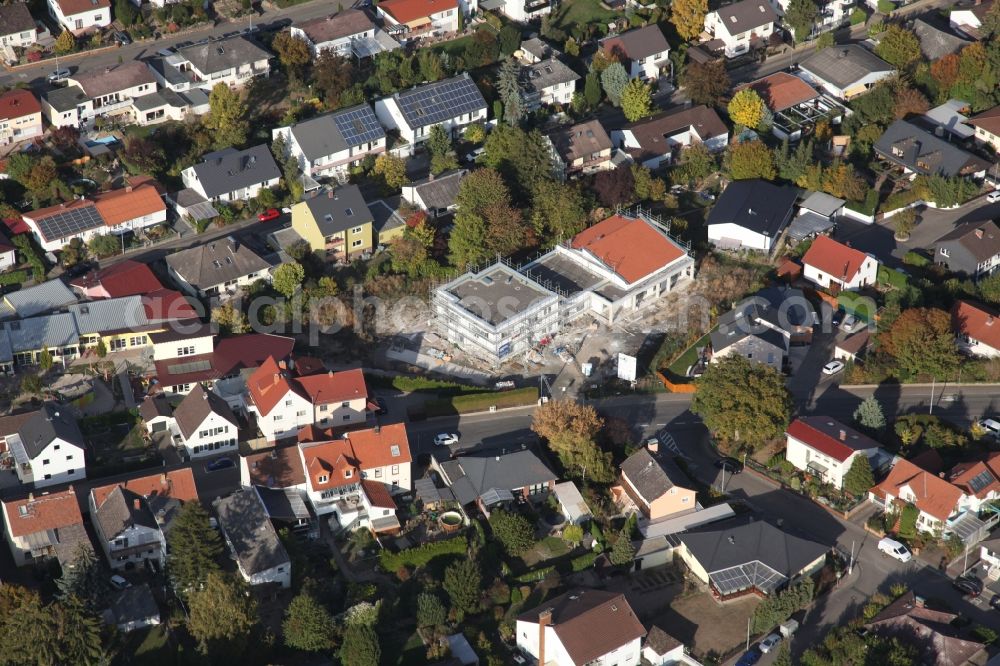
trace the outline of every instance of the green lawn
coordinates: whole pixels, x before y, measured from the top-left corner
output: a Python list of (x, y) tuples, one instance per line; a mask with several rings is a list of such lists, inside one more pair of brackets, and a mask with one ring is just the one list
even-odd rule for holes
[(697, 349), (706, 346), (709, 341), (709, 334), (706, 334), (687, 349), (667, 368), (668, 372), (674, 376), (669, 379), (680, 378), (686, 378), (686, 373), (688, 368), (697, 361)]
[(164, 624), (132, 632), (128, 637), (128, 644), (126, 649), (134, 656), (134, 663), (140, 663), (146, 666), (173, 666), (179, 662), (174, 649), (169, 646)]
[(463, 57), (468, 47), (472, 44), (473, 36), (469, 35), (452, 40), (433, 45), (432, 50), (439, 53), (446, 53), (451, 57)]
[(604, 27), (602, 34), (606, 29), (606, 24), (619, 16), (614, 12), (604, 9), (601, 5), (599, 0), (573, 0), (569, 2), (565, 2), (553, 16), (552, 25), (567, 32), (567, 34), (572, 35), (577, 32), (586, 32), (585, 27), (592, 24), (597, 24)]

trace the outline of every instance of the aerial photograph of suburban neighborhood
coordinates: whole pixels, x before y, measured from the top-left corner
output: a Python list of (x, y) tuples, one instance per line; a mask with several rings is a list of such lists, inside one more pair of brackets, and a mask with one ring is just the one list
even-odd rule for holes
[(1000, 0), (0, 0), (0, 666), (1000, 666)]

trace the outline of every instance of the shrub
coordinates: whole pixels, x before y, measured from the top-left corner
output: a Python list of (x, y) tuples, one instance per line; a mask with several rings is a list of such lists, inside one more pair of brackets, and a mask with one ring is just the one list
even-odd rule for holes
[(980, 642), (988, 645), (994, 643), (998, 637), (998, 633), (992, 628), (977, 624), (971, 630), (971, 635)]
[(916, 525), (919, 515), (919, 511), (915, 505), (907, 503), (903, 508), (900, 514), (898, 533), (900, 537), (909, 540), (916, 537)]
[(572, 573), (577, 573), (593, 567), (598, 555), (596, 552), (589, 552), (574, 558), (570, 562)]
[(495, 536), (503, 545), (506, 552), (510, 555), (519, 556), (534, 545), (534, 531), (528, 520), (519, 514), (509, 513), (502, 510), (496, 510), (490, 516), (489, 521)]
[(932, 263), (928, 258), (919, 252), (910, 250), (903, 256), (903, 263), (914, 267), (923, 268), (928, 266)]
[(466, 555), (467, 545), (464, 537), (456, 537), (450, 539), (426, 544), (394, 553), (384, 549), (380, 555), (380, 565), (386, 572), (393, 572), (405, 566), (414, 567), (424, 566), (437, 557), (449, 555)]
[(500, 408), (531, 405), (538, 401), (538, 387), (529, 387), (505, 392), (490, 392), (461, 395), (449, 398), (429, 401), (425, 404), (425, 413), (427, 417), (445, 416), (480, 411), (487, 411), (492, 407)]
[(20, 284), (26, 281), (28, 276), (26, 272), (22, 270), (16, 270), (4, 274), (0, 274), (0, 286), (6, 286), (14, 284)]
[(863, 23), (867, 20), (867, 16), (865, 12), (860, 8), (855, 8), (850, 15), (850, 25), (858, 25)]

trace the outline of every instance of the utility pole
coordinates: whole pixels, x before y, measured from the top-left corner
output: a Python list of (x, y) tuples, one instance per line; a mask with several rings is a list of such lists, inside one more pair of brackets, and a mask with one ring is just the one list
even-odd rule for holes
[(853, 570), (854, 556), (855, 543), (856, 544), (855, 540), (852, 540), (852, 545), (850, 558), (849, 563), (848, 571), (848, 575), (852, 575), (851, 574)]
[(933, 413), (934, 398), (936, 379), (937, 378), (932, 376), (932, 385), (930, 399), (929, 414)]

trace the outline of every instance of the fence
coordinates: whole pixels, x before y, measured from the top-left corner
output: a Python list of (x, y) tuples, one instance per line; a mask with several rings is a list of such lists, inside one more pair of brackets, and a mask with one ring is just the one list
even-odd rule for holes
[(692, 394), (696, 392), (696, 385), (692, 383), (679, 384), (671, 382), (663, 373), (656, 371), (655, 374), (659, 380), (667, 390), (673, 393), (690, 393)]

